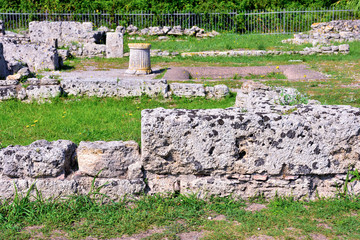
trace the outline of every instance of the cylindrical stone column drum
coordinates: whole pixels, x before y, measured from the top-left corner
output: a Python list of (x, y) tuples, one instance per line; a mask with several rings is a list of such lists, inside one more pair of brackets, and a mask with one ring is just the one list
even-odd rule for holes
[(130, 49), (130, 52), (129, 67), (126, 73), (131, 74), (149, 74), (153, 71), (151, 69), (150, 56), (150, 52), (151, 44), (147, 43), (129, 43), (128, 45)]

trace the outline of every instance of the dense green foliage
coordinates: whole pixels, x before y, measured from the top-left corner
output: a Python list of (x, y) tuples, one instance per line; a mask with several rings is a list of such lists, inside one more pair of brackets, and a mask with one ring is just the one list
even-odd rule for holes
[[(0, 10), (3, 11), (11, 10), (20, 11), (48, 11), (52, 12), (69, 11), (79, 12), (98, 11), (114, 12), (139, 10), (156, 12), (163, 11), (167, 11), (171, 12), (176, 11), (182, 11), (203, 12), (216, 10), (221, 11), (226, 11), (230, 9), (244, 10), (263, 9), (290, 8), (299, 8), (312, 7), (316, 8), (327, 7), (338, 4), (336, 0), (206, 0), (167, 0), (161, 1), (149, 0), (132, 0), (128, 1), (122, 0), (47, 0), (0, 0)], [(350, 0), (340, 1), (339, 4), (346, 5)]]

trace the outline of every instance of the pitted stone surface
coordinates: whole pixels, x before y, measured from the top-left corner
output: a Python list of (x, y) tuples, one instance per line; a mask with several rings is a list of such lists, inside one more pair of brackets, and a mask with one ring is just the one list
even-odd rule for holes
[[(0, 86), (0, 101), (5, 100), (13, 99), (17, 97), (17, 92), (16, 87), (15, 85), (11, 85), (9, 86)], [(0, 80), (0, 82), (4, 82), (8, 80)]]
[(170, 91), (173, 95), (177, 96), (192, 97), (205, 97), (206, 95), (205, 88), (203, 84), (199, 84), (183, 83), (170, 83)]
[(123, 33), (119, 32), (108, 32), (106, 36), (106, 57), (109, 58), (122, 58), (123, 56)]
[[(312, 30), (306, 33), (294, 34), (294, 39), (283, 40), (283, 42), (288, 42), (296, 44), (300, 44), (311, 43), (314, 45), (323, 44), (328, 44), (332, 41), (333, 42), (345, 42), (360, 41), (360, 20), (334, 20), (334, 21), (318, 23), (313, 23), (311, 26)], [(346, 53), (349, 51), (347, 50), (341, 51)], [(335, 51), (332, 48), (331, 51)]]
[[(149, 173), (147, 174), (148, 180), (149, 194), (161, 192), (179, 192), (182, 194), (191, 194), (196, 193), (198, 197), (208, 197), (212, 195), (219, 196), (228, 196), (239, 197), (247, 199), (261, 194), (268, 199), (278, 196), (291, 196), (297, 199), (305, 198), (308, 199), (314, 199), (319, 196), (324, 197), (333, 197), (338, 191), (337, 187), (342, 186), (347, 174), (340, 175), (320, 176), (298, 176), (290, 178), (286, 176), (275, 176), (269, 178), (265, 181), (257, 180), (251, 175), (241, 175), (237, 174), (225, 177), (218, 176), (190, 175), (160, 175)], [(360, 182), (354, 182), (348, 185), (352, 193), (360, 193)]]
[(128, 174), (128, 169), (134, 170), (140, 172), (136, 174), (132, 170), (132, 176), (141, 176), (141, 168), (135, 168), (130, 166), (140, 162), (140, 158), (139, 147), (137, 143), (133, 141), (121, 142), (123, 141), (112, 141), (110, 142), (98, 141), (95, 142), (80, 142), (77, 152), (78, 163), (79, 167), (79, 171), (87, 175), (92, 176), (104, 177), (109, 178), (115, 177), (120, 178), (126, 178)]
[(119, 97), (140, 96), (144, 94), (151, 96), (155, 96), (165, 94), (167, 91), (167, 85), (166, 81), (162, 80), (142, 80), (138, 79), (124, 80), (120, 80), (110, 79), (106, 81), (99, 80), (93, 79), (72, 79), (68, 78), (61, 81), (61, 86), (64, 91), (70, 95), (88, 96), (109, 97)]
[(47, 41), (50, 39), (58, 39), (59, 46), (62, 46), (72, 42), (79, 42), (100, 43), (104, 40), (105, 36), (105, 31), (93, 31), (93, 25), (91, 22), (87, 22), (83, 23), (70, 21), (58, 22), (39, 21), (34, 21), (29, 23), (29, 31), (31, 42), (38, 43), (42, 43)]
[(321, 104), (318, 101), (309, 99), (294, 88), (280, 88), (282, 87), (271, 88), (263, 84), (256, 82), (252, 81), (248, 81), (244, 83), (239, 91), (237, 91), (237, 95), (236, 99), (235, 106), (247, 111), (258, 112), (282, 112), (291, 110), (296, 108), (296, 106), (289, 106), (300, 103), (310, 105)]
[(239, 109), (179, 110), (156, 109), (142, 111), (142, 157), (145, 170), (155, 174), (168, 174), (175, 175), (180, 174), (209, 175), (213, 176), (235, 174), (303, 175), (345, 174), (350, 164), (360, 168), (360, 109), (347, 106), (299, 106), (293, 113), (286, 115), (281, 115), (274, 113), (260, 113), (250, 112), (244, 113)]
[[(142, 110), (142, 154), (143, 164), (149, 184), (149, 193), (172, 191), (177, 191), (183, 193), (197, 193), (202, 196), (209, 194), (222, 196), (237, 195), (246, 198), (262, 193), (267, 197), (273, 197), (277, 194), (284, 195), (293, 195), (297, 198), (306, 197), (315, 198), (315, 191), (322, 196), (334, 196), (338, 186), (343, 184), (350, 165), (356, 169), (360, 168), (360, 109), (347, 106), (303, 106), (299, 105), (293, 113), (286, 115), (273, 113), (243, 112), (238, 108), (228, 109), (190, 110), (175, 109), (171, 110), (162, 109)], [(356, 192), (360, 192), (360, 184), (354, 184), (353, 188)]]
[(213, 87), (205, 87), (205, 90), (208, 98), (213, 98), (217, 99), (222, 98), (228, 95), (229, 95), (230, 92), (228, 87), (225, 85), (216, 85)]
[(26, 95), (29, 100), (40, 99), (48, 99), (57, 97), (61, 95), (62, 90), (60, 86), (61, 85), (31, 85), (26, 88)]
[(10, 63), (15, 61), (16, 62), (23, 62), (28, 66), (31, 71), (35, 71), (47, 69), (54, 70), (59, 68), (59, 59), (56, 48), (47, 45), (25, 44), (3, 43), (3, 55), (5, 60)]
[(28, 177), (33, 178), (40, 177), (55, 177), (70, 172), (70, 169), (73, 164), (76, 145), (70, 141), (66, 140), (60, 140), (52, 142), (49, 142), (45, 140), (39, 140), (27, 146), (10, 146), (0, 150), (0, 174), (6, 176), (13, 178)]

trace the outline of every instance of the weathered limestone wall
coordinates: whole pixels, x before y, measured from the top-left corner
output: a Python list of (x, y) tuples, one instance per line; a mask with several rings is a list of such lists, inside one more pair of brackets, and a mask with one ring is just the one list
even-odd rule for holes
[(264, 193), (268, 198), (277, 194), (292, 194), (299, 198), (306, 196), (314, 198), (316, 193), (322, 196), (334, 195), (336, 191), (336, 183), (341, 184), (350, 166), (360, 169), (360, 109), (347, 106), (303, 106), (299, 106), (290, 113), (273, 113), (243, 112), (242, 108), (200, 110), (166, 109), (142, 110), (142, 157), (151, 193), (162, 191), (179, 191), (183, 193), (215, 194), (224, 196), (231, 194), (247, 198), (259, 193)]
[(50, 99), (58, 96), (62, 93), (75, 96), (119, 97), (129, 97), (147, 95), (151, 97), (160, 96), (169, 97), (171, 94), (182, 97), (192, 97), (201, 96), (211, 98), (221, 98), (226, 96), (230, 93), (228, 87), (224, 85), (217, 85), (213, 87), (206, 87), (201, 84), (168, 84), (166, 80), (161, 80), (125, 79), (121, 80), (117, 79), (81, 79), (73, 78), (65, 79), (60, 82), (56, 79), (44, 78), (43, 79), (29, 78), (25, 83), (25, 87), (16, 80), (0, 80), (0, 101), (12, 99), (16, 98), (20, 100), (39, 100)]
[(104, 185), (101, 192), (106, 194), (115, 200), (126, 194), (131, 194), (135, 195), (144, 192), (145, 186), (140, 161), (139, 148), (137, 144), (131, 141), (127, 142), (81, 142), (78, 147), (72, 142), (65, 140), (61, 140), (50, 142), (44, 140), (40, 140), (33, 143), (28, 146), (10, 146), (0, 150), (0, 198), (13, 198), (15, 194), (15, 185), (20, 193), (26, 193), (34, 182), (36, 187), (41, 192), (45, 198), (78, 194), (87, 194), (91, 188), (91, 182), (94, 176), (103, 168), (95, 183), (96, 187)]
[(25, 44), (18, 44), (10, 42), (1, 41), (0, 38), (0, 42), (3, 46), (3, 55), (5, 59), (8, 63), (17, 62), (21, 62), (27, 65), (31, 71), (35, 71), (47, 69), (54, 70), (59, 67), (59, 59), (57, 51), (55, 47), (50, 45)]
[[(140, 154), (138, 144), (133, 141), (91, 142), (81, 142), (78, 147), (70, 141), (62, 140), (51, 142), (40, 140), (26, 146), (10, 146), (0, 150), (0, 198), (13, 198), (15, 193), (14, 183), (20, 192), (25, 193), (34, 182), (44, 197), (65, 196), (72, 194), (85, 194), (90, 191), (92, 178), (98, 175), (94, 186), (105, 185), (100, 191), (115, 200), (126, 194), (151, 194), (160, 192), (196, 193), (202, 197), (213, 195), (226, 196), (238, 196), (245, 199), (262, 193), (267, 198), (277, 195), (291, 195), (297, 198), (313, 199), (319, 196), (334, 196), (338, 188), (344, 184), (348, 168), (360, 169), (360, 109), (347, 106), (298, 106), (296, 110), (289, 114), (245, 112), (240, 108), (200, 110), (164, 109), (142, 110), (142, 150)], [(351, 193), (360, 193), (360, 182), (355, 182), (348, 186)]]
[(58, 22), (38, 21), (34, 21), (29, 23), (29, 31), (31, 42), (38, 43), (43, 43), (47, 42), (52, 39), (58, 39), (59, 46), (63, 46), (72, 42), (91, 43), (104, 43), (105, 37), (105, 31), (93, 31), (93, 24), (90, 22), (84, 22), (84, 23), (69, 21)]
[[(193, 110), (160, 108), (143, 110), (141, 124), (141, 154), (138, 144), (133, 141), (91, 142), (80, 142), (79, 147), (67, 140), (48, 142), (44, 140), (37, 141), (27, 146), (10, 146), (0, 150), (0, 197), (7, 198), (13, 197), (15, 192), (14, 183), (21, 192), (26, 192), (32, 183), (36, 182), (36, 187), (42, 192), (44, 197), (61, 196), (72, 194), (85, 194), (90, 191), (92, 178), (97, 176), (96, 187), (104, 185), (100, 191), (115, 200), (126, 194), (136, 195), (141, 193), (150, 194), (161, 192), (194, 193), (201, 197), (212, 195), (225, 196), (238, 196), (245, 199), (261, 194), (268, 198), (278, 195), (291, 195), (297, 198), (313, 199), (317, 197), (333, 197), (345, 182), (348, 170), (360, 169), (360, 109), (349, 106), (324, 106), (315, 101), (307, 101), (302, 104), (290, 105), (293, 96), (303, 97), (294, 89), (285, 89), (271, 88), (258, 83), (246, 82), (239, 91), (234, 108), (222, 109)], [(360, 181), (349, 184), (349, 192), (356, 194), (360, 193)]]

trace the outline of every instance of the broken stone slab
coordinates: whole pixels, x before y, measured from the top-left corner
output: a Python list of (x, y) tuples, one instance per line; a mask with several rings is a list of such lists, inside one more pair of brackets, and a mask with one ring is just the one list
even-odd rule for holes
[(155, 109), (142, 111), (142, 155), (144, 170), (151, 173), (161, 175), (217, 175), (238, 173), (239, 174), (296, 175), (307, 175), (346, 174), (350, 165), (357, 169), (360, 167), (360, 109), (348, 106), (323, 106), (319, 105), (305, 106), (299, 105), (290, 112), (279, 114), (275, 113), (243, 112), (240, 108), (224, 109), (192, 110), (176, 109)]
[(0, 174), (12, 178), (33, 178), (56, 177), (60, 175), (69, 173), (74, 163), (74, 156), (76, 145), (70, 141), (66, 140), (61, 140), (50, 142), (43, 140), (38, 140), (27, 146), (9, 146), (3, 149), (0, 149), (0, 167), (1, 171)]
[[(130, 166), (140, 162), (140, 158), (139, 147), (137, 143), (133, 141), (129, 141), (125, 142), (121, 141), (116, 141), (106, 142), (104, 141), (88, 142), (81, 141), (79, 145), (77, 152), (79, 171), (88, 176), (97, 176), (101, 178), (128, 178), (128, 170), (133, 170), (130, 176), (141, 176), (141, 165), (139, 169)], [(138, 173), (134, 173), (134, 171), (138, 171)]]
[(123, 56), (123, 34), (119, 32), (109, 32), (107, 33), (106, 42), (106, 57), (109, 58), (122, 58)]
[(176, 96), (187, 97), (204, 97), (206, 96), (205, 87), (201, 84), (181, 83), (171, 83), (169, 84), (170, 88), (170, 92), (174, 95)]

